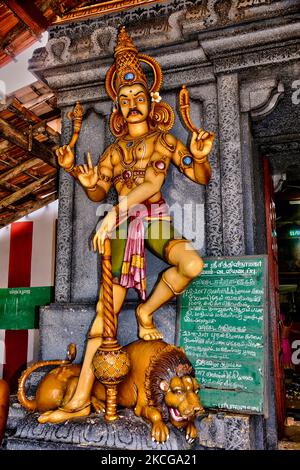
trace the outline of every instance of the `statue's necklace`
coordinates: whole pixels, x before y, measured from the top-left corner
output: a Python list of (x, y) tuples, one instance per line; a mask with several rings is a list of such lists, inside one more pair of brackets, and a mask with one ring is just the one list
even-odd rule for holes
[(125, 161), (125, 157), (123, 149), (121, 147), (121, 161), (120, 159), (121, 166), (125, 169), (122, 173), (122, 178), (128, 188), (132, 187), (133, 180), (134, 178), (133, 167), (136, 165), (137, 161), (136, 151), (137, 147), (141, 147), (138, 149), (143, 151), (141, 156), (139, 168), (141, 168), (142, 164), (144, 158), (146, 153), (146, 149), (145, 136), (135, 141), (129, 140), (125, 146), (129, 149), (129, 153), (132, 157), (130, 161), (128, 162)]

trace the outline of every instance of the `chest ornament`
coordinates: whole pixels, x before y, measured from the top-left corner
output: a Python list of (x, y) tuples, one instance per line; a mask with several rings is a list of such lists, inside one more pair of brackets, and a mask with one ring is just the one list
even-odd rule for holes
[(148, 164), (151, 165), (156, 175), (162, 173), (166, 175), (167, 171), (167, 157), (163, 157), (158, 160), (156, 160), (152, 161)]

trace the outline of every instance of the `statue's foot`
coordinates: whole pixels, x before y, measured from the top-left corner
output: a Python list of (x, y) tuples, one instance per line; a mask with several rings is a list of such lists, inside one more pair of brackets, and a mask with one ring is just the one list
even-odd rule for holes
[(141, 311), (140, 305), (139, 305), (136, 310), (136, 315), (139, 328), (139, 337), (144, 340), (148, 341), (152, 340), (156, 340), (163, 339), (163, 336), (155, 326), (152, 320), (152, 315), (150, 316), (147, 314)]
[(90, 402), (83, 405), (83, 406), (72, 411), (68, 411), (68, 410), (63, 408), (59, 408), (54, 411), (49, 411), (42, 414), (38, 419), (39, 423), (43, 424), (48, 422), (51, 423), (61, 423), (73, 419), (80, 417), (85, 417), (89, 415), (91, 411), (91, 407)]

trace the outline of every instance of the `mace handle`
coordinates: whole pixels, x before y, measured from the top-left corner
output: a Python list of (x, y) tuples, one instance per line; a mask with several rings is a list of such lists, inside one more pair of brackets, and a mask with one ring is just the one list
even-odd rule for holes
[(104, 320), (103, 339), (108, 338), (112, 341), (116, 339), (117, 332), (115, 316), (113, 306), (113, 279), (112, 274), (111, 251), (111, 246), (110, 239), (106, 238), (104, 242), (104, 253), (102, 257), (102, 275), (103, 297), (104, 316)]
[(119, 418), (117, 412), (117, 385), (113, 384), (111, 384), (105, 386), (106, 390), (106, 405), (105, 420), (109, 422), (117, 420)]

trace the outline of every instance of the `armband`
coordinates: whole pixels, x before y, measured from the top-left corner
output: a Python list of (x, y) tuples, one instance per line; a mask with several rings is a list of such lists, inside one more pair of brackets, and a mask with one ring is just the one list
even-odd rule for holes
[(184, 170), (189, 168), (192, 167), (195, 159), (190, 154), (186, 153), (184, 153), (180, 151), (179, 153), (180, 159), (179, 168), (181, 172), (184, 172)]

